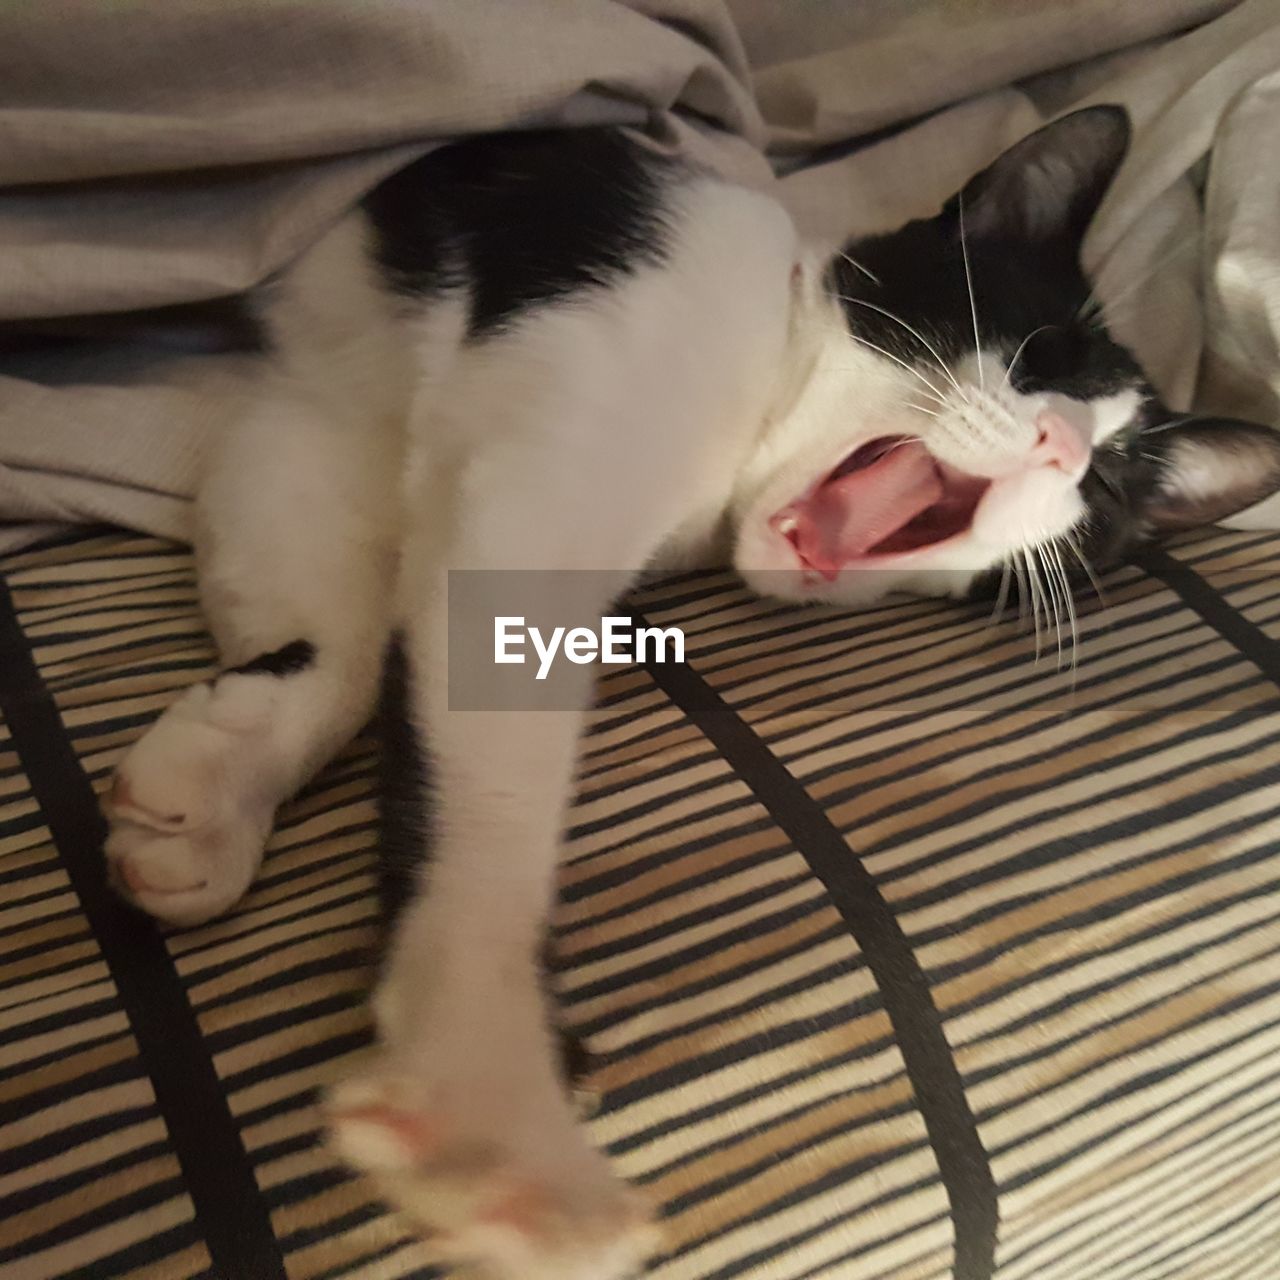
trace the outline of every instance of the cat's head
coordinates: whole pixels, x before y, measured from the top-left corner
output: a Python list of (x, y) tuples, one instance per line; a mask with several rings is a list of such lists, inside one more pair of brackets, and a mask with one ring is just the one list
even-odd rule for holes
[(1106, 566), (1165, 532), (1221, 520), (1280, 489), (1280, 433), (1250, 423), (1172, 414), (1163, 406), (1131, 354), (1109, 335), (1079, 260), (1084, 233), (1127, 150), (1130, 125), (1123, 109), (1106, 106), (1078, 110), (1022, 140), (966, 184), (935, 217), (850, 243), (834, 260), (797, 273), (796, 375), (786, 406), (740, 479), (735, 504), (735, 564), (755, 588), (789, 598), (861, 603), (893, 590), (961, 595), (1035, 547), (1066, 562)]

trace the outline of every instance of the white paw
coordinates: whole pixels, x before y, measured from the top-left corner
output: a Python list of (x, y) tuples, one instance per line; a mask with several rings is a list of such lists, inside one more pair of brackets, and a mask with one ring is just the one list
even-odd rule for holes
[(110, 878), (117, 891), (151, 915), (173, 924), (192, 925), (222, 914), (243, 895), (256, 873), (275, 812), (271, 792), (264, 787), (254, 742), (242, 730), (225, 727), (209, 719), (215, 694), (203, 684), (186, 692), (129, 751), (118, 768), (105, 807), (111, 829), (105, 847)]
[(603, 1156), (591, 1147), (562, 1095), (539, 1088), (532, 1080), (522, 1089), (519, 1071), (510, 1073), (511, 1088), (496, 1089), (462, 1073), (449, 1082), (381, 1070), (337, 1086), (324, 1105), (332, 1143), (344, 1160), (370, 1174), (388, 1200), (412, 1220), (443, 1259), (480, 1265), (495, 1280), (627, 1280), (640, 1274), (659, 1242), (644, 1199), (612, 1175)]

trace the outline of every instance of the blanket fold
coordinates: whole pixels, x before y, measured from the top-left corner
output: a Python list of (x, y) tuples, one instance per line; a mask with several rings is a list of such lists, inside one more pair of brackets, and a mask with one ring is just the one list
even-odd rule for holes
[[(1280, 412), (1280, 183), (1270, 162), (1280, 133), (1280, 12), (1272, 0), (1168, 0), (1153, 6), (1101, 0), (863, 0), (858, 5), (784, 6), (769, 0), (278, 0), (262, 3), (195, 0), (176, 6), (46, 0), (0, 9), (0, 548), (30, 537), (34, 522), (107, 521), (182, 539), (202, 447), (234, 411), (244, 363), (225, 353), (126, 361), (84, 345), (40, 354), (12, 341), (15, 325), (229, 296), (267, 278), (386, 174), (429, 147), (465, 133), (519, 127), (628, 123), (740, 181), (771, 183), (771, 162), (789, 173), (776, 188), (808, 235), (829, 241), (928, 212), (998, 151), (1058, 112), (1094, 101), (1123, 101), (1136, 120), (1135, 146), (1086, 246), (1110, 320), (1175, 405), (1206, 404), (1275, 423)], [(869, 146), (857, 139), (888, 126), (905, 126)]]

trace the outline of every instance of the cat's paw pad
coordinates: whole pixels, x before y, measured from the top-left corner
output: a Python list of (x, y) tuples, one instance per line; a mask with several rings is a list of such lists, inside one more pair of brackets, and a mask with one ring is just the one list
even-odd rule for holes
[(626, 1280), (640, 1273), (659, 1241), (644, 1199), (610, 1173), (606, 1162), (558, 1107), (538, 1126), (500, 1119), (503, 1107), (473, 1109), (488, 1122), (468, 1122), (465, 1108), (427, 1108), (420, 1101), (423, 1092), (402, 1079), (374, 1077), (346, 1082), (331, 1093), (325, 1107), (332, 1144), (348, 1163), (372, 1175), (390, 1201), (421, 1228), (441, 1255), (453, 1261), (479, 1263), (494, 1280)]
[(239, 735), (205, 719), (210, 696), (207, 687), (197, 687), (164, 714), (127, 754), (115, 775), (104, 807), (111, 829), (105, 848), (110, 879), (119, 892), (151, 915), (176, 924), (197, 924), (227, 910), (246, 890), (256, 871), (274, 811), (256, 783), (253, 754)]
[(126, 820), (113, 820), (105, 848), (109, 878), (118, 893), (149, 914), (171, 924), (194, 925), (221, 915), (243, 896), (255, 874), (270, 825), (271, 814), (208, 826), (196, 833), (168, 835)]

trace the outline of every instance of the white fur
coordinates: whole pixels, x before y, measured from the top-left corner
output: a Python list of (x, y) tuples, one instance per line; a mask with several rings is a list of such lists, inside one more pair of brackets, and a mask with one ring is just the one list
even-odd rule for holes
[[(201, 489), (199, 563), (203, 600), (225, 659), (234, 664), (302, 638), (317, 646), (314, 667), (289, 677), (228, 675), (189, 694), (121, 763), (109, 853), (122, 888), (156, 916), (185, 924), (225, 910), (253, 876), (273, 810), (357, 728), (371, 709), (385, 639), (394, 620), (403, 625), (414, 678), (413, 715), (430, 738), (439, 786), (438, 839), (427, 891), (406, 911), (376, 1003), (384, 1047), (362, 1081), (335, 1095), (330, 1110), (335, 1141), (348, 1159), (372, 1169), (403, 1210), (506, 1276), (608, 1278), (631, 1271), (651, 1242), (642, 1211), (583, 1137), (556, 1072), (539, 985), (538, 956), (571, 781), (581, 713), (456, 712), (449, 707), (445, 575), (449, 568), (599, 569), (619, 589), (661, 544), (708, 540), (728, 502), (734, 475), (768, 423), (786, 353), (796, 250), (792, 225), (770, 199), (699, 179), (676, 195), (668, 265), (640, 270), (622, 285), (534, 312), (481, 343), (463, 344), (464, 299), (447, 300), (404, 320), (370, 278), (361, 219), (348, 219), (305, 256), (279, 287), (268, 313), (279, 355), (254, 412), (226, 439)], [(601, 575), (566, 575), (560, 617), (599, 614), (609, 595)], [(529, 1232), (495, 1228), (485, 1214), (506, 1196), (537, 1207)], [(439, 1130), (431, 1152), (405, 1147), (392, 1120), (406, 1112)], [(581, 705), (588, 703), (590, 672), (581, 671)]]
[[(801, 257), (786, 215), (768, 198), (697, 178), (673, 194), (669, 262), (641, 268), (620, 284), (535, 310), (482, 342), (464, 343), (466, 300), (461, 293), (406, 314), (374, 283), (360, 216), (350, 217), (308, 252), (279, 286), (267, 312), (278, 354), (255, 408), (218, 450), (200, 491), (199, 569), (203, 601), (225, 661), (233, 665), (302, 638), (316, 646), (315, 665), (289, 677), (227, 675), (186, 695), (127, 756), (119, 769), (108, 852), (121, 887), (156, 916), (184, 924), (224, 911), (253, 878), (274, 810), (358, 728), (372, 708), (385, 641), (393, 624), (403, 626), (413, 678), (411, 711), (437, 762), (437, 843), (427, 886), (403, 917), (375, 1003), (382, 1043), (376, 1060), (328, 1104), (334, 1141), (347, 1159), (371, 1171), (400, 1208), (509, 1280), (557, 1276), (610, 1280), (634, 1267), (648, 1246), (642, 1210), (583, 1137), (557, 1074), (539, 988), (538, 955), (571, 784), (582, 713), (461, 712), (449, 706), (446, 574), (449, 569), (594, 569), (605, 575), (564, 575), (554, 620), (595, 617), (645, 561), (693, 556), (730, 526), (736, 564), (770, 593), (813, 598), (789, 547), (767, 520), (861, 443), (885, 434), (918, 434), (938, 456), (974, 473), (1000, 476), (970, 536), (878, 576), (874, 588), (948, 589), (1003, 557), (1016, 540), (1053, 536), (1080, 516), (1073, 480), (1059, 473), (1030, 477), (1022, 464), (1042, 401), (1005, 388), (1003, 363), (958, 371), (959, 392), (936, 374), (934, 386), (849, 340), (842, 316), (818, 286), (819, 264)], [(1104, 434), (1126, 410), (1119, 402), (1080, 429)], [(837, 581), (825, 598), (854, 599), (867, 583)], [(532, 1221), (494, 1226), (494, 1209)], [(590, 672), (580, 668), (580, 706), (589, 700)]]

